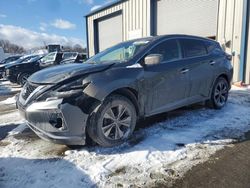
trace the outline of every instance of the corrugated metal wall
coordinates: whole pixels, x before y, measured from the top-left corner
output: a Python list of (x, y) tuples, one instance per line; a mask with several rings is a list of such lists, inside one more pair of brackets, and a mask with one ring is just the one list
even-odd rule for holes
[(215, 37), (217, 32), (217, 21), (219, 0), (157, 0), (156, 6), (157, 28), (156, 26), (157, 32), (156, 30), (157, 35), (172, 34), (177, 34), (175, 33), (193, 35), (205, 37)]
[[(250, 12), (249, 12), (247, 16), (248, 16), (247, 20), (248, 24), (248, 36), (247, 53), (246, 63), (245, 70), (245, 82), (248, 84), (250, 84)], [(248, 11), (250, 11), (250, 6), (250, 2), (248, 2)]]
[[(113, 6), (97, 13), (93, 15), (87, 17), (88, 37), (88, 44), (89, 56), (93, 56), (95, 54), (94, 45), (94, 21), (107, 15), (109, 15), (118, 11), (122, 11), (123, 17), (123, 40), (125, 41), (133, 38), (150, 36), (151, 32), (150, 25), (150, 20), (151, 18), (150, 13), (151, 5), (150, 0), (127, 0)], [(114, 24), (114, 28), (115, 30), (115, 26)]]
[(240, 74), (241, 63), (243, 63), (244, 59), (242, 56), (244, 48), (242, 48), (242, 41), (246, 39), (242, 37), (243, 29), (243, 9), (244, 1), (242, 0), (220, 0), (219, 11), (218, 28), (217, 39), (221, 44), (225, 44), (227, 41), (229, 45), (226, 48), (226, 52), (230, 54), (234, 52), (235, 55), (233, 59), (234, 72), (234, 76), (233, 80), (234, 82), (241, 81)]

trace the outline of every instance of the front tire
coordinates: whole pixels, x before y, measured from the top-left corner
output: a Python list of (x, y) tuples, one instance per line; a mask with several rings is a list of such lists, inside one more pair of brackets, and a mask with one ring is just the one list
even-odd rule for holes
[(136, 123), (137, 119), (137, 116), (135, 108), (133, 104), (130, 100), (123, 96), (119, 95), (112, 95), (107, 97), (103, 103), (97, 107), (91, 115), (87, 129), (89, 135), (91, 139), (100, 145), (106, 147), (111, 147), (119, 145), (126, 141), (132, 134), (135, 128)]
[(18, 81), (17, 79), (18, 83), (19, 84), (22, 86), (24, 86), (27, 81), (27, 80), (30, 76), (30, 74), (28, 73), (23, 73), (18, 76)]
[(208, 105), (213, 108), (216, 109), (221, 109), (226, 105), (228, 98), (229, 89), (229, 85), (228, 81), (224, 78), (223, 77), (219, 77), (216, 81), (213, 87), (212, 94), (210, 100), (208, 101)]

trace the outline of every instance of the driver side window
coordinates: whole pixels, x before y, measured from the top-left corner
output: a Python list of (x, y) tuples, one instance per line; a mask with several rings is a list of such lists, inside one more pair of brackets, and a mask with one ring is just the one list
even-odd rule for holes
[(164, 63), (172, 61), (181, 59), (182, 57), (180, 48), (178, 43), (177, 40), (167, 40), (159, 44), (150, 51), (149, 54), (160, 54), (162, 57), (161, 63)]

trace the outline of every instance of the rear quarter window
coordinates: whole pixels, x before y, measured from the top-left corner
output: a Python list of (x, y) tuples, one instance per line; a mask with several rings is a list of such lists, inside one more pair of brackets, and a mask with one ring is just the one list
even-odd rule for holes
[(222, 49), (219, 43), (211, 41), (206, 41), (205, 43), (208, 53), (212, 53), (215, 49), (216, 50), (222, 51)]
[(208, 53), (205, 45), (203, 41), (202, 40), (188, 39), (182, 39), (181, 42), (183, 49), (185, 57), (188, 58), (203, 56), (207, 55), (207, 53)]

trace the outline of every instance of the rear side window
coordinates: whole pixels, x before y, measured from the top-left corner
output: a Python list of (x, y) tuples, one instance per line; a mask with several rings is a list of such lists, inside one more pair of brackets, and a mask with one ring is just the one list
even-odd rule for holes
[(155, 47), (151, 50), (149, 54), (158, 54), (162, 55), (162, 62), (167, 62), (177, 60), (181, 58), (181, 51), (179, 45), (176, 40), (166, 40)]
[(207, 50), (203, 41), (199, 40), (189, 39), (182, 39), (181, 42), (184, 51), (185, 57), (189, 58), (194, 57), (203, 56), (207, 55)]
[(219, 43), (211, 41), (207, 41), (205, 42), (207, 49), (208, 53), (210, 53), (214, 51), (215, 50), (220, 50), (221, 52), (222, 49)]

